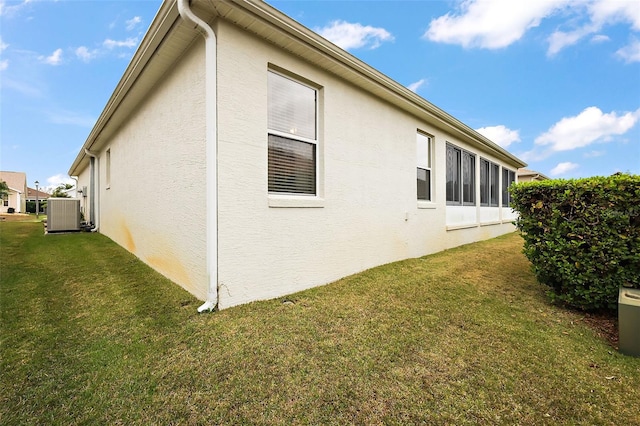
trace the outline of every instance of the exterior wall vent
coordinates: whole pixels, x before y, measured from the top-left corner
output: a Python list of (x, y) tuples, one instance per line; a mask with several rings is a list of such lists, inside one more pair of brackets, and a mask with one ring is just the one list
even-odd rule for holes
[(47, 232), (79, 231), (81, 222), (80, 205), (80, 200), (71, 198), (49, 198), (47, 201)]

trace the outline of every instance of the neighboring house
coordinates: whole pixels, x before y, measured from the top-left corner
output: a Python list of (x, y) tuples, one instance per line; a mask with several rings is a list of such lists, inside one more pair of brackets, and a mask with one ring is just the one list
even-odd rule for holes
[(539, 181), (544, 180), (548, 180), (549, 178), (543, 174), (535, 171), (524, 168), (520, 168), (517, 172), (517, 176), (518, 182)]
[(5, 213), (7, 212), (9, 208), (13, 208), (16, 213), (22, 213), (26, 212), (26, 205), (27, 181), (26, 174), (22, 172), (0, 171), (0, 181), (6, 181), (10, 193), (1, 200), (0, 212)]
[[(37, 195), (38, 205), (40, 212), (44, 211), (44, 206), (43, 202), (47, 200), (51, 195), (51, 194), (32, 188), (27, 187), (27, 191), (26, 202), (36, 202), (36, 193)], [(35, 212), (35, 205), (34, 210)]]
[(508, 186), (516, 180), (516, 171), (526, 164), (452, 116), (260, 0), (189, 1), (165, 1), (69, 171), (86, 197), (85, 216), (97, 229), (206, 303), (198, 309), (224, 308), (256, 300), (274, 298), (330, 282), (377, 265), (428, 254), (513, 231), (515, 214), (509, 206)]
[(52, 195), (48, 193), (33, 188), (27, 187), (27, 190), (26, 201), (31, 201), (35, 202), (36, 200), (36, 194), (38, 195), (38, 199), (39, 201), (43, 201), (47, 199)]

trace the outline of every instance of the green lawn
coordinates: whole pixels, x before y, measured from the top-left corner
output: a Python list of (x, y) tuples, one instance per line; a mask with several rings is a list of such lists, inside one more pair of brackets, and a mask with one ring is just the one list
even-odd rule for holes
[(104, 236), (91, 233), (44, 235), (40, 223), (0, 223), (1, 270), (0, 425), (86, 424), (251, 424), (274, 425), (309, 424), (503, 424), (640, 425), (640, 359), (623, 356), (587, 327), (581, 315), (549, 304), (522, 253), (522, 237), (514, 234), (429, 256), (382, 266), (315, 289), (276, 300), (254, 303), (210, 314), (196, 314), (200, 302), (146, 266)]

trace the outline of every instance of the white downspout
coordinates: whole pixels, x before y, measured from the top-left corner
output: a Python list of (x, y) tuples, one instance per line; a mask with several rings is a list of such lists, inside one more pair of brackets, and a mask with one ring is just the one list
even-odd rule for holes
[(196, 16), (190, 8), (189, 0), (177, 0), (179, 15), (186, 21), (196, 25), (204, 32), (205, 40), (205, 82), (206, 142), (206, 231), (208, 292), (206, 302), (198, 308), (198, 312), (212, 311), (218, 306), (218, 253), (217, 224), (218, 215), (217, 196), (217, 103), (216, 78), (217, 68), (216, 47), (217, 41), (216, 34), (208, 23)]
[(75, 198), (78, 198), (78, 181), (79, 177), (77, 176), (71, 176), (70, 174), (70, 178), (75, 181), (75, 194), (76, 194)]
[(93, 232), (97, 232), (99, 228), (99, 219), (100, 215), (99, 198), (100, 187), (99, 182), (99, 167), (98, 156), (85, 148), (84, 153), (92, 158), (91, 177), (93, 184), (91, 188), (91, 195), (92, 199), (90, 201), (91, 210), (90, 213), (94, 217), (95, 221), (91, 230)]
[[(70, 178), (75, 181), (75, 198), (76, 198), (80, 199), (78, 186), (79, 176), (71, 176), (70, 174)], [(82, 203), (80, 204), (81, 208), (81, 215), (82, 213)], [(86, 221), (86, 218), (85, 219)]]

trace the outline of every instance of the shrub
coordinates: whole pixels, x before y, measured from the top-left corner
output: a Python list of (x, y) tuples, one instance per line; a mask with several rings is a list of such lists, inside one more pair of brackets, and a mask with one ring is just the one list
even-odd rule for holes
[(619, 286), (640, 288), (640, 175), (616, 174), (610, 177), (598, 177), (570, 180), (556, 180), (520, 183), (512, 186), (513, 208), (520, 214), (516, 223), (525, 241), (524, 253), (531, 262), (539, 282), (549, 286), (551, 299), (585, 310), (616, 309)]
[[(26, 204), (26, 212), (29, 213), (36, 213), (36, 202), (34, 201), (27, 201)], [(45, 211), (46, 205), (46, 199), (44, 200), (40, 200), (38, 204), (39, 209), (39, 213), (43, 213)]]

